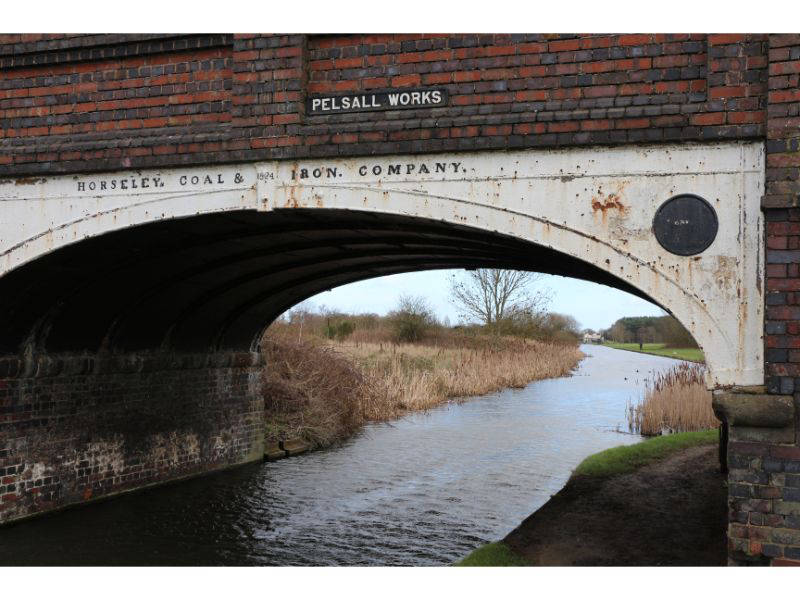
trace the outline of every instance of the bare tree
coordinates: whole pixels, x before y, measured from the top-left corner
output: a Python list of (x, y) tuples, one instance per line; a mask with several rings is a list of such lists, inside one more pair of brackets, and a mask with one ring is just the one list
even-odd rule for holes
[(454, 276), (451, 280), (451, 302), (455, 305), (466, 320), (477, 320), (490, 327), (518, 315), (535, 316), (544, 314), (550, 301), (550, 291), (545, 289), (533, 289), (533, 285), (541, 279), (541, 274), (523, 271), (495, 269), (476, 269), (468, 272), (462, 280)]
[(315, 310), (315, 305), (307, 300), (296, 305), (288, 311), (284, 313), (287, 322), (293, 325), (299, 325), (298, 330), (298, 342), (302, 337), (303, 329), (306, 324), (312, 322)]

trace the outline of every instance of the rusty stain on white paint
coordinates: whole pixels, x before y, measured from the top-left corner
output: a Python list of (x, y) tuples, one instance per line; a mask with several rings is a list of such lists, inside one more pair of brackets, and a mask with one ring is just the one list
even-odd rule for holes
[[(762, 218), (759, 204), (764, 185), (764, 145), (750, 142), (725, 143), (463, 153), (438, 155), (366, 157), (280, 161), (184, 169), (128, 172), (0, 181), (0, 275), (75, 241), (152, 221), (235, 210), (347, 209), (413, 216), (466, 225), (531, 241), (594, 264), (645, 292), (689, 327), (707, 355), (710, 386), (763, 384)], [(678, 193), (694, 193), (713, 202), (721, 226), (715, 242), (699, 256), (685, 257), (665, 253), (651, 233), (653, 215), (664, 201)]]

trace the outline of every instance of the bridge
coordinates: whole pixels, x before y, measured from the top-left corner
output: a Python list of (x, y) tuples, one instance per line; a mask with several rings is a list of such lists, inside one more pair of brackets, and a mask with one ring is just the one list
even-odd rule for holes
[(707, 383), (728, 436), (731, 564), (800, 564), (800, 453), (795, 388), (800, 363), (797, 294), (800, 229), (800, 36), (794, 35), (0, 35), (0, 421), (0, 523), (65, 506), (261, 459), (263, 452), (260, 339), (269, 323), (286, 309), (320, 291), (365, 278), (424, 269), (492, 267), (534, 270), (595, 281), (644, 297), (672, 313), (693, 335), (707, 356)]

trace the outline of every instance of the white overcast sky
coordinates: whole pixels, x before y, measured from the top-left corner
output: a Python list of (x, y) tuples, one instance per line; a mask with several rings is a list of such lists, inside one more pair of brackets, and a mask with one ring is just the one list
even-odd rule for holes
[[(385, 314), (396, 307), (399, 297), (405, 294), (425, 297), (440, 318), (448, 317), (453, 324), (459, 322), (458, 312), (449, 300), (449, 282), (452, 274), (462, 278), (464, 272), (460, 270), (437, 270), (386, 276), (346, 285), (318, 294), (306, 301), (310, 308), (326, 308), (351, 313), (370, 313)], [(551, 311), (568, 314), (576, 318), (583, 328), (601, 329), (608, 327), (617, 319), (626, 316), (655, 316), (665, 314), (660, 308), (633, 295), (605, 286), (580, 280), (543, 274), (536, 286), (550, 289), (552, 299), (549, 307)]]

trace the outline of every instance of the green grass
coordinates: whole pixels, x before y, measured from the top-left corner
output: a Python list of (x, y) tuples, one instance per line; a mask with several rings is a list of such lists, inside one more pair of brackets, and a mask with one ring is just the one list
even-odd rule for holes
[(482, 567), (509, 566), (529, 566), (526, 561), (512, 550), (503, 542), (495, 542), (484, 545), (475, 550), (454, 566)]
[(703, 431), (679, 433), (655, 437), (636, 444), (611, 448), (588, 457), (575, 469), (572, 476), (589, 476), (604, 477), (631, 472), (649, 463), (664, 458), (677, 451), (694, 446), (718, 443), (718, 433), (716, 429)]
[(628, 343), (606, 342), (602, 345), (617, 349), (646, 353), (694, 362), (705, 362), (704, 355), (701, 349), (697, 348), (667, 348), (665, 344), (661, 343), (644, 343), (640, 351), (638, 343)]

